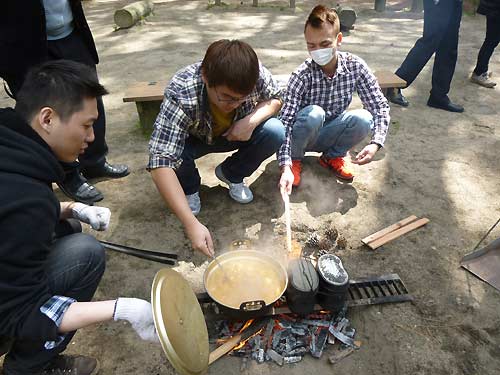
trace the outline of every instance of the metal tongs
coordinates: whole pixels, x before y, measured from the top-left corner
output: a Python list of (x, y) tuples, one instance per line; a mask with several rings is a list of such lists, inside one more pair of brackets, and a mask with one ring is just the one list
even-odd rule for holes
[(153, 261), (164, 264), (175, 265), (178, 255), (173, 253), (167, 253), (156, 251), (139, 249), (127, 246), (112, 243), (103, 241), (99, 241), (105, 248), (125, 254), (134, 256), (143, 259)]

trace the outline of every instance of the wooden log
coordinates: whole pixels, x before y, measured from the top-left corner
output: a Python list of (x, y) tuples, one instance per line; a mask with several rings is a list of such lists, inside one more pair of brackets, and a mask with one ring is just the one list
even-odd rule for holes
[(232, 337), (225, 342), (225, 343), (218, 347), (213, 351), (209, 354), (209, 365), (210, 365), (221, 357), (229, 352), (235, 347), (239, 344), (242, 339), (242, 336), (243, 335), (239, 334)]
[(131, 27), (140, 20), (147, 16), (152, 12), (154, 8), (154, 4), (152, 0), (145, 0), (141, 1), (135, 2), (115, 11), (114, 16), (114, 20), (116, 24), (119, 28), (127, 28)]

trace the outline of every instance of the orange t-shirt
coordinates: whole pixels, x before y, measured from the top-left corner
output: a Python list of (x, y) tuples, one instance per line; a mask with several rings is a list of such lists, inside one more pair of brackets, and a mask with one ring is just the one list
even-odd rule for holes
[(214, 105), (209, 101), (209, 105), (211, 114), (213, 119), (213, 124), (212, 129), (214, 137), (218, 137), (231, 127), (235, 113), (235, 109), (229, 113), (225, 113), (221, 111)]

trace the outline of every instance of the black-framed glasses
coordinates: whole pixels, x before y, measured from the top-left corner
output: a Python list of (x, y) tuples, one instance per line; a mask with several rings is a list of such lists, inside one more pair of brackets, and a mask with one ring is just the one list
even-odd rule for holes
[(219, 102), (234, 103), (239, 103), (244, 101), (250, 96), (248, 95), (238, 98), (225, 94), (226, 96), (226, 98), (222, 98), (220, 97), (216, 87), (215, 85), (214, 89), (217, 98)]

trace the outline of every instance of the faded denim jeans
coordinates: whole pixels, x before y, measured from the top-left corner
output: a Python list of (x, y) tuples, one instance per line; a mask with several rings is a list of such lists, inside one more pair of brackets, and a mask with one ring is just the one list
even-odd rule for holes
[(373, 117), (369, 112), (363, 109), (358, 109), (350, 111), (345, 111), (336, 118), (325, 121), (325, 111), (320, 107), (316, 105), (310, 105), (300, 110), (297, 116), (296, 121), (293, 127), (291, 148), (293, 160), (302, 160), (306, 151), (321, 152), (328, 158), (343, 157), (347, 154), (348, 150), (363, 140), (369, 133), (373, 125)]

